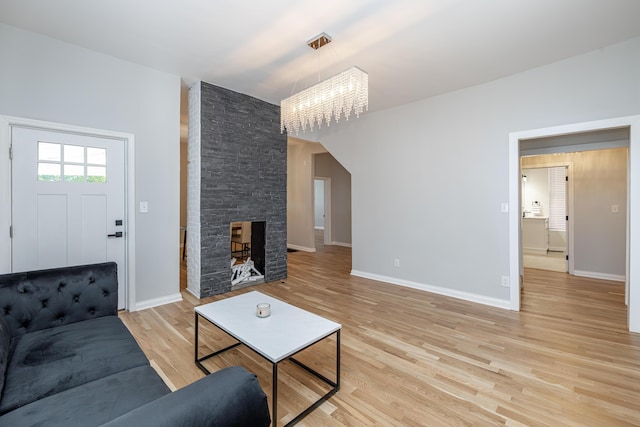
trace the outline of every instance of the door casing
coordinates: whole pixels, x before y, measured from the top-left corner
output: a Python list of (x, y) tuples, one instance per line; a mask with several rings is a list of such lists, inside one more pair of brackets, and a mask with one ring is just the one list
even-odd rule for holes
[[(521, 255), (520, 217), (518, 208), (520, 201), (520, 142), (527, 139), (548, 137), (601, 130), (629, 127), (630, 131), (628, 167), (627, 201), (626, 290), (628, 309), (628, 329), (632, 332), (640, 332), (640, 265), (632, 264), (630, 260), (638, 257), (640, 252), (640, 115), (592, 121), (509, 133), (509, 207), (509, 245), (510, 309), (520, 311)], [(631, 225), (635, 222), (636, 226)]]

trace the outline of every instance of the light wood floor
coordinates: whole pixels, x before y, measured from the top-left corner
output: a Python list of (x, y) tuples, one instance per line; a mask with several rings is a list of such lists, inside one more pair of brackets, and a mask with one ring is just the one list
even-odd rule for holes
[[(199, 300), (184, 292), (184, 301), (121, 316), (153, 363), (171, 385), (180, 388), (203, 376), (193, 361), (193, 306), (256, 289), (342, 324), (342, 387), (338, 393), (307, 417), (300, 425), (405, 426), (501, 425), (598, 426), (640, 425), (640, 336), (627, 332), (623, 288), (621, 283), (572, 277), (566, 274), (539, 270), (526, 270), (521, 313), (512, 312), (350, 276), (351, 253), (349, 248), (326, 246), (314, 254), (302, 252), (289, 253), (289, 275), (286, 280), (249, 287), (230, 294)], [(286, 362), (280, 370), (278, 415), (282, 424), (319, 395), (321, 387), (297, 367)], [(271, 390), (271, 365), (242, 346), (207, 362), (212, 370), (238, 363), (255, 373), (268, 396)], [(332, 377), (334, 340), (319, 343), (302, 354), (299, 359)], [(203, 352), (230, 343), (224, 335), (210, 328), (203, 335)]]
[(524, 267), (560, 272), (567, 272), (566, 252), (551, 252), (551, 251), (544, 255), (532, 254), (523, 254), (522, 262)]

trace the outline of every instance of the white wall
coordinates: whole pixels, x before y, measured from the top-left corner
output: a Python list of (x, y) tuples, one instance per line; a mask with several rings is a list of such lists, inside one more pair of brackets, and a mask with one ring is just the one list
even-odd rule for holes
[[(492, 82), (395, 108), (361, 115), (358, 119), (323, 128), (313, 136), (352, 173), (353, 249), (353, 271), (359, 274), (501, 306), (508, 307), (509, 289), (501, 286), (501, 275), (509, 275), (509, 216), (501, 211), (501, 203), (509, 201), (509, 132), (632, 115), (640, 113), (640, 38), (632, 40)], [(400, 267), (393, 267), (395, 258), (400, 259)]]
[(135, 269), (135, 305), (143, 306), (180, 299), (179, 288), (179, 150), (180, 78), (49, 38), (0, 24), (0, 114), (135, 134), (135, 201), (149, 201), (149, 214), (136, 214)]

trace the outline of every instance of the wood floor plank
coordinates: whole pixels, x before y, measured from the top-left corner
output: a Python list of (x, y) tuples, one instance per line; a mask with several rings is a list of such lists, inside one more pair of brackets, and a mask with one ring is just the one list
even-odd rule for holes
[[(191, 383), (204, 375), (193, 363), (194, 307), (234, 295), (257, 290), (342, 324), (342, 386), (339, 392), (299, 424), (309, 426), (414, 426), (490, 425), (533, 426), (541, 425), (594, 426), (640, 425), (640, 336), (627, 331), (623, 283), (574, 277), (563, 273), (526, 269), (522, 295), (522, 312), (512, 312), (352, 276), (350, 248), (320, 245), (316, 253), (297, 252), (288, 254), (288, 277), (281, 281), (257, 285), (222, 295), (199, 300), (186, 292), (182, 302), (120, 315), (154, 365), (177, 389)], [(323, 385), (289, 362), (280, 368), (278, 421), (284, 423), (323, 392)], [(205, 362), (214, 370), (238, 363), (256, 374), (271, 403), (271, 365), (250, 350), (242, 346)], [(314, 346), (300, 354), (300, 360), (331, 377), (335, 374), (335, 338)], [(202, 352), (218, 349), (231, 342), (220, 331), (202, 324)]]

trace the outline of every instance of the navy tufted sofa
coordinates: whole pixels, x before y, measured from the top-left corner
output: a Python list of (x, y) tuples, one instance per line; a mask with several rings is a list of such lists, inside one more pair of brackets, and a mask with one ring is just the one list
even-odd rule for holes
[(152, 367), (133, 337), (117, 316), (117, 268), (115, 262), (0, 275), (0, 426), (233, 426), (269, 426), (270, 418), (266, 397), (254, 375), (239, 367), (227, 368), (174, 392), (170, 391)]

